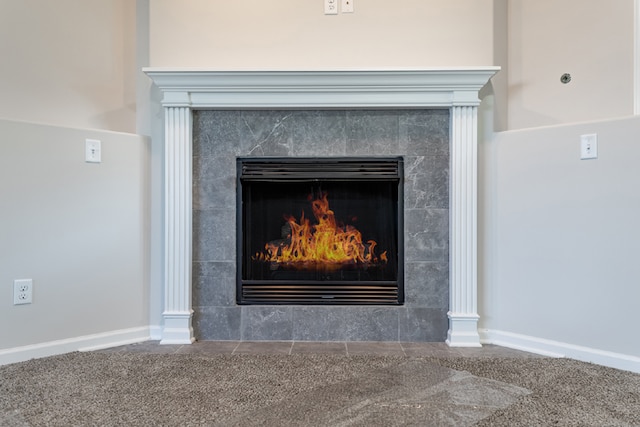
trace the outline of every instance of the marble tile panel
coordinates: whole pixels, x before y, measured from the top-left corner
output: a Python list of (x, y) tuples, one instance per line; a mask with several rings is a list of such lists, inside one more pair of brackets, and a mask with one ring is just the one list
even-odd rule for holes
[(449, 156), (434, 156), (430, 158), (432, 164), (428, 174), (429, 190), (429, 194), (427, 206), (434, 208), (448, 209), (449, 205), (450, 171), (449, 160)]
[(232, 261), (211, 261), (209, 262), (194, 262), (192, 270), (192, 304), (197, 307), (202, 306), (231, 306), (235, 305), (236, 295), (236, 263)]
[(238, 130), (239, 134), (239, 145), (237, 150), (237, 154), (247, 156), (289, 156), (291, 153), (293, 118), (294, 111), (268, 110), (247, 110), (241, 112), (241, 124)]
[(408, 155), (447, 155), (449, 151), (449, 110), (412, 110), (406, 112), (400, 117), (399, 132), (399, 145), (401, 150)]
[(432, 208), (440, 208), (444, 209), (448, 208), (449, 202), (449, 168), (448, 159), (444, 156), (405, 156), (405, 207), (409, 209)]
[(293, 121), (291, 155), (296, 156), (311, 156), (315, 157), (328, 156), (344, 156), (346, 152), (346, 112), (338, 110), (323, 110), (321, 111), (298, 111), (293, 114)]
[(193, 209), (199, 209), (224, 208), (235, 210), (236, 204), (236, 160), (235, 156), (210, 156), (197, 156), (193, 158)]
[(347, 112), (347, 154), (357, 156), (372, 156), (397, 155), (401, 153), (398, 146), (400, 112), (391, 110), (351, 110)]
[(402, 342), (401, 345), (406, 355), (410, 357), (462, 357), (456, 347), (449, 347), (445, 342)]
[(404, 205), (405, 209), (424, 209), (429, 207), (430, 192), (431, 188), (429, 184), (428, 170), (430, 166), (428, 157), (422, 156), (404, 156)]
[(235, 209), (210, 209), (206, 210), (193, 210), (193, 261), (226, 261), (235, 260), (236, 254), (236, 228)]
[(404, 307), (399, 313), (399, 340), (403, 342), (440, 342), (445, 341), (448, 328), (448, 324), (447, 309), (441, 309), (417, 307)]
[(407, 262), (405, 265), (405, 305), (408, 307), (421, 307), (447, 309), (449, 302), (449, 264), (445, 262)]
[(346, 355), (347, 351), (346, 342), (321, 342), (299, 341), (293, 343), (291, 354), (331, 354)]
[(397, 341), (398, 333), (398, 321), (397, 308), (393, 307), (363, 306), (303, 306), (293, 308), (293, 339), (301, 341)]
[(267, 342), (250, 342), (244, 341), (239, 343), (237, 347), (234, 351), (234, 355), (243, 354), (272, 354), (287, 355), (291, 354), (292, 342), (273, 341)]
[(402, 347), (399, 342), (381, 342), (359, 341), (351, 341), (346, 343), (347, 347), (347, 351), (349, 355), (369, 355), (374, 354), (378, 355), (401, 356), (405, 355)]
[(292, 340), (293, 332), (292, 307), (288, 306), (262, 306), (255, 305), (251, 306), (242, 306), (242, 322), (241, 339), (254, 341)]
[(448, 258), (448, 243), (449, 225), (448, 210), (444, 209), (405, 209), (405, 262), (420, 261), (445, 262)]
[(197, 110), (193, 112), (193, 156), (213, 157), (238, 154), (241, 138), (241, 130), (243, 124), (241, 114), (237, 111), (209, 110)]
[(241, 307), (199, 307), (194, 311), (193, 322), (194, 335), (199, 340), (240, 340), (241, 311)]

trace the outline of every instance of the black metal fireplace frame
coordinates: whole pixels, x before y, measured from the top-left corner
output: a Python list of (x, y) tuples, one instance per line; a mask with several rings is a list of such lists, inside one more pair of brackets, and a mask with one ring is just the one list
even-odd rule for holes
[[(236, 302), (241, 305), (269, 304), (274, 305), (398, 305), (404, 304), (404, 200), (403, 183), (404, 179), (403, 158), (399, 157), (328, 157), (318, 158), (288, 157), (237, 157), (237, 279)], [(245, 255), (243, 248), (244, 230), (243, 183), (253, 181), (267, 182), (348, 181), (381, 182), (396, 182), (398, 186), (397, 217), (397, 280), (389, 281), (343, 281), (329, 280), (325, 281), (249, 280), (243, 279), (243, 263)]]

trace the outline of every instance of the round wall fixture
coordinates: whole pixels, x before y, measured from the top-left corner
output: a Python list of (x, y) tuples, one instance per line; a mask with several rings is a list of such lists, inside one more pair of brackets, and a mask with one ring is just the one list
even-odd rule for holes
[(568, 84), (571, 80), (571, 76), (569, 73), (565, 73), (560, 77), (560, 81), (564, 84)]

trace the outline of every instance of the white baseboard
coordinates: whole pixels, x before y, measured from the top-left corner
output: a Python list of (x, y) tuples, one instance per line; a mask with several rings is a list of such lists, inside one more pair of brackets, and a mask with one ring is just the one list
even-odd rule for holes
[(150, 333), (150, 340), (159, 341), (162, 339), (162, 326), (157, 325), (153, 325), (149, 327)]
[(639, 357), (571, 344), (535, 337), (508, 332), (486, 329), (479, 329), (482, 344), (492, 344), (552, 357), (564, 357), (605, 366), (637, 373), (640, 373), (640, 357)]
[(0, 350), (0, 365), (20, 362), (32, 359), (45, 357), (77, 351), (90, 351), (134, 343), (148, 341), (151, 336), (149, 326), (118, 330), (66, 339), (52, 341)]

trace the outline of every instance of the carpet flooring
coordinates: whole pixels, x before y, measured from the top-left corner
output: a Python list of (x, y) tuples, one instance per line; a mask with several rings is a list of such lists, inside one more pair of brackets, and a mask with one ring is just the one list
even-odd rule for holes
[(640, 375), (566, 359), (536, 358), (445, 358), (362, 355), (303, 354), (295, 355), (212, 355), (182, 354), (76, 353), (0, 366), (0, 426), (351, 426), (640, 426)]

